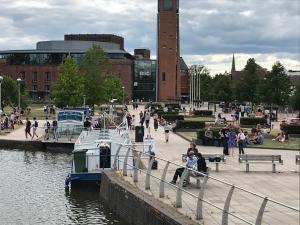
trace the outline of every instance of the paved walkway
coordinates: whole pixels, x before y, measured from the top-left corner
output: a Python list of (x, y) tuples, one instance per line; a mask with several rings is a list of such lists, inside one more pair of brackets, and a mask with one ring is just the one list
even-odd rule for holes
[[(1, 139), (6, 140), (20, 140), (24, 141), (27, 140), (30, 141), (31, 139), (31, 138), (28, 134), (28, 138), (26, 140), (25, 134), (25, 126), (23, 125), (8, 133), (10, 134), (4, 135), (0, 135), (0, 141)], [(40, 139), (44, 134), (44, 130), (43, 128), (45, 121), (46, 120), (37, 120), (39, 125), (38, 129), (37, 130), (37, 136), (38, 134), (39, 138), (34, 137), (34, 140)], [(32, 128), (31, 130), (31, 135), (32, 133)], [(2, 132), (4, 132), (3, 130)]]
[[(277, 173), (272, 173), (272, 164), (250, 164), (250, 173), (245, 172), (245, 164), (239, 164), (237, 156), (231, 157), (227, 157), (227, 163), (220, 165), (220, 172), (215, 172), (215, 165), (207, 164), (212, 169), (211, 176), (254, 192), (299, 209), (300, 205), (299, 192), (299, 167), (295, 163), (295, 156), (299, 151), (259, 149), (245, 148), (245, 154), (281, 154), (284, 164), (276, 166)], [(156, 156), (178, 164), (184, 165), (181, 160), (181, 155), (184, 154), (189, 146), (188, 142), (177, 135), (171, 132), (169, 142), (165, 143), (163, 128), (159, 127), (158, 131), (154, 131), (153, 126), (153, 120), (150, 123), (150, 134), (155, 140), (155, 150)], [(230, 211), (254, 223), (259, 209), (263, 199), (235, 189), (231, 204)], [(269, 202), (267, 205), (263, 220), (263, 224), (295, 224), (299, 224), (299, 213), (293, 211)], [(209, 180), (204, 198), (223, 209), (226, 197), (230, 187), (213, 180)], [(221, 224), (221, 220), (222, 214), (219, 210), (204, 203), (205, 212), (204, 217), (204, 224)], [(196, 200), (187, 195), (183, 195), (183, 207), (179, 211), (192, 218), (195, 218)], [(168, 186), (167, 198), (160, 199), (168, 204), (174, 205), (176, 190)], [(222, 148), (218, 147), (214, 147), (196, 146), (201, 153), (222, 153)], [(156, 196), (158, 195), (159, 181), (152, 181), (150, 194)], [(159, 165), (158, 170), (152, 170), (153, 175), (160, 176), (165, 165), (164, 161), (158, 161)], [(186, 190), (198, 196), (199, 190), (192, 185), (189, 185)], [(171, 180), (176, 167), (171, 165), (167, 176), (167, 180)], [(137, 125), (139, 121), (139, 113), (142, 108), (141, 105), (138, 110), (134, 111), (130, 108), (131, 114), (135, 114)], [(229, 216), (230, 221), (229, 224), (246, 224)], [(144, 182), (140, 182), (136, 185), (144, 190)], [(132, 138), (134, 138), (134, 132), (132, 131)], [(126, 178), (131, 182), (132, 178)]]

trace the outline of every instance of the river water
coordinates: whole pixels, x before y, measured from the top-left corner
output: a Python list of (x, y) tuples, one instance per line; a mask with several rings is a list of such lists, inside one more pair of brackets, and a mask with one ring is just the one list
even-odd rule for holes
[(64, 185), (64, 181), (67, 174), (70, 170), (71, 155), (67, 154), (54, 154), (47, 152), (40, 152), (12, 150), (0, 150), (0, 224), (31, 224), (100, 224), (123, 225), (127, 223), (120, 220), (104, 206), (99, 197), (99, 191), (95, 190), (91, 190), (73, 191), (65, 192)]

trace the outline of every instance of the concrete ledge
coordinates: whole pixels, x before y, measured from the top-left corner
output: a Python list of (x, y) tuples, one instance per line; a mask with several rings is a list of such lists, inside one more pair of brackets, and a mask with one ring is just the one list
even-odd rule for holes
[(126, 182), (125, 180), (118, 176), (115, 172), (106, 170), (102, 173), (102, 177), (100, 189), (100, 194), (107, 206), (129, 224), (132, 225), (139, 225), (143, 224), (152, 225), (156, 225), (160, 224), (167, 225), (194, 225), (199, 224), (179, 213), (176, 209), (171, 207), (152, 197)]
[(52, 142), (32, 141), (12, 140), (1, 139), (0, 142), (0, 148), (5, 149), (18, 149), (36, 151), (48, 151), (60, 153), (70, 153), (73, 151), (74, 147), (74, 143), (66, 143)]

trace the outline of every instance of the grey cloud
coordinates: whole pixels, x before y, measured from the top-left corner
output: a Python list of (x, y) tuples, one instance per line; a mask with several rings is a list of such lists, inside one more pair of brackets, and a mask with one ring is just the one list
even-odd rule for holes
[[(284, 52), (299, 53), (299, 29), (300, 25), (299, 12), (300, 3), (296, 0), (247, 0), (243, 1), (225, 0), (181, 0), (180, 5), (180, 22), (181, 52), (186, 55), (193, 54), (206, 54), (240, 52), (249, 53), (271, 53)], [(28, 1), (24, 1), (23, 7), (17, 7), (19, 0), (0, 0), (0, 26), (2, 35), (0, 39), (0, 49), (34, 48), (36, 40), (51, 40), (63, 39), (64, 33), (111, 33), (124, 36), (126, 49), (131, 52), (136, 47), (149, 47), (154, 55), (156, 51), (156, 29), (157, 0), (91, 0), (87, 1), (71, 0), (46, 0), (36, 8), (32, 6), (36, 1), (30, 1), (26, 7)], [(20, 37), (27, 37), (28, 40), (32, 39), (31, 46), (27, 41), (22, 44), (17, 42)], [(1, 17), (11, 21), (9, 25), (1, 23)], [(251, 15), (247, 17), (247, 11), (251, 11)], [(1, 38), (12, 40), (3, 42)], [(109, 5), (115, 6), (109, 9)]]

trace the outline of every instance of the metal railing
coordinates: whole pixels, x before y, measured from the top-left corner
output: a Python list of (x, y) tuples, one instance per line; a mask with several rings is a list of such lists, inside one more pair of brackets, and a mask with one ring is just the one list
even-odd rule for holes
[[(166, 190), (165, 185), (166, 184), (176, 189), (175, 208), (182, 208), (182, 192), (197, 200), (195, 211), (195, 216), (196, 220), (200, 220), (204, 219), (204, 215), (203, 211), (204, 209), (203, 202), (220, 211), (221, 215), (221, 225), (228, 225), (229, 217), (230, 216), (246, 224), (250, 224), (261, 225), (263, 221), (263, 217), (266, 211), (266, 205), (272, 203), (283, 208), (283, 210), (289, 210), (299, 215), (299, 209), (285, 204), (257, 193), (248, 190), (242, 187), (202, 173), (193, 170), (189, 168), (185, 168), (177, 186), (166, 181), (166, 175), (171, 165), (178, 167), (182, 167), (183, 166), (166, 160), (135, 149), (136, 145), (128, 144), (130, 145), (124, 145), (120, 144), (120, 148), (125, 146), (127, 149), (123, 163), (123, 167), (122, 171), (123, 176), (127, 176), (129, 166), (133, 171), (133, 182), (138, 183), (139, 181), (138, 172), (145, 174), (145, 190), (150, 190), (151, 186), (151, 178), (155, 179), (159, 181), (159, 192), (158, 194), (159, 198), (164, 198)], [(232, 198), (236, 190), (249, 194), (257, 198), (261, 201), (260, 205), (255, 206), (259, 209), (254, 222), (244, 217), (250, 217), (247, 215), (241, 216), (229, 211)], [(204, 198), (204, 194), (207, 189), (207, 184), (208, 180), (215, 181), (222, 185), (230, 187), (229, 188), (223, 207), (221, 207)], [(203, 179), (199, 193), (197, 195), (184, 189), (183, 184), (191, 171), (197, 173), (203, 177)], [(161, 176), (153, 175), (151, 170), (153, 163), (156, 159), (165, 163)], [(129, 165), (127, 162), (130, 151), (134, 151), (136, 154), (134, 166)], [(146, 169), (141, 169), (140, 166), (142, 155), (146, 155), (149, 159), (148, 164)], [(115, 161), (113, 165), (113, 169), (117, 170), (117, 163), (119, 159), (115, 157)], [(119, 154), (119, 149), (116, 154), (116, 156)], [(296, 217), (295, 221), (297, 221)]]

